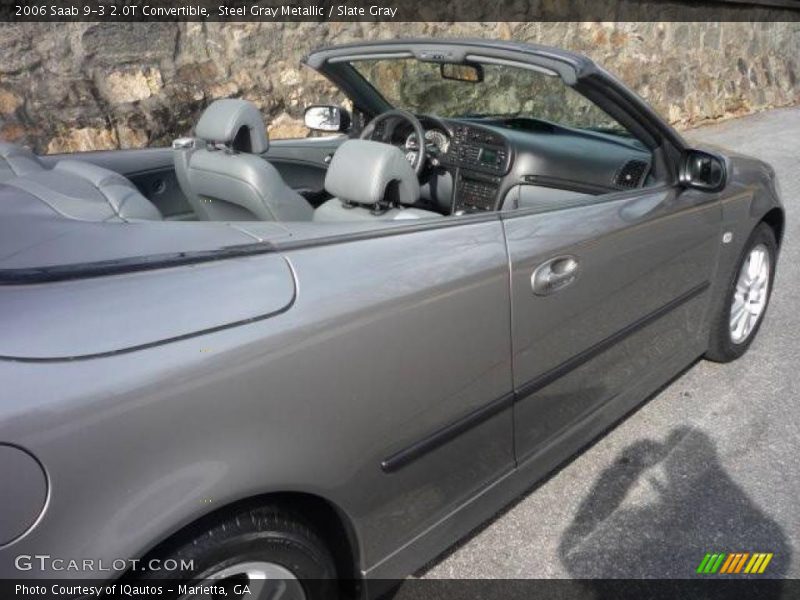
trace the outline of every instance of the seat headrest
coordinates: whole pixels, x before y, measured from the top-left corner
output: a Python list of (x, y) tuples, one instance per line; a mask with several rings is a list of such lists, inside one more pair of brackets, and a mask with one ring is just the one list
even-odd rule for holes
[(255, 105), (250, 102), (239, 99), (221, 99), (215, 101), (206, 108), (195, 128), (195, 136), (209, 143), (221, 143), (231, 147), (234, 151), (259, 154), (267, 151), (269, 144), (265, 126), (261, 113)]
[(44, 170), (45, 166), (41, 163), (38, 157), (30, 151), (20, 146), (13, 144), (4, 142), (0, 142), (0, 182), (6, 181), (17, 176), (23, 176), (36, 171)]
[(383, 202), (406, 205), (411, 205), (419, 201), (420, 191), (418, 179), (402, 151), (398, 148), (384, 143), (365, 140), (348, 140), (337, 149), (328, 168), (325, 180), (326, 191), (342, 200), (358, 204), (370, 206)]

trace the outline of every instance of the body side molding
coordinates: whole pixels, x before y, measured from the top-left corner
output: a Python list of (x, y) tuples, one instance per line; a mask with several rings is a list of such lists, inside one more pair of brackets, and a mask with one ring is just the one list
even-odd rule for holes
[(483, 422), (517, 402), (522, 401), (554, 382), (648, 325), (663, 317), (704, 292), (710, 287), (710, 281), (705, 281), (677, 297), (671, 301), (580, 353), (568, 359), (552, 369), (524, 384), (514, 392), (503, 396), (471, 412), (388, 457), (381, 462), (381, 468), (386, 474), (397, 471)]

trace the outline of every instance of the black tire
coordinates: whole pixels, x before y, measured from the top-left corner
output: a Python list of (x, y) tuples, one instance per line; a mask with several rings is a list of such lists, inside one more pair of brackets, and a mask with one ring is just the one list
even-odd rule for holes
[[(705, 357), (710, 360), (723, 363), (732, 361), (743, 355), (747, 350), (756, 336), (768, 309), (773, 286), (777, 253), (777, 244), (773, 230), (767, 224), (762, 222), (752, 232), (738, 260), (728, 283), (727, 289), (712, 321), (711, 326), (709, 344)], [(751, 250), (759, 244), (763, 244), (767, 248), (770, 261), (769, 284), (768, 284), (766, 305), (749, 335), (741, 343), (735, 343), (732, 338), (730, 327), (730, 322), (732, 303), (738, 278), (743, 265)]]
[[(181, 580), (188, 585), (197, 584), (214, 574), (238, 564), (252, 562), (268, 562), (284, 567), (300, 582), (307, 600), (334, 600), (339, 597), (335, 562), (330, 552), (315, 531), (298, 515), (277, 506), (264, 506), (245, 509), (202, 526), (204, 530), (191, 533), (164, 545), (141, 563), (146, 568), (154, 557), (161, 560), (160, 565), (171, 558), (181, 565), (181, 561), (192, 561), (192, 568), (188, 571), (145, 570), (134, 574), (135, 578), (154, 585), (159, 579)], [(229, 590), (226, 598), (238, 598)], [(242, 580), (229, 582), (228, 588)]]

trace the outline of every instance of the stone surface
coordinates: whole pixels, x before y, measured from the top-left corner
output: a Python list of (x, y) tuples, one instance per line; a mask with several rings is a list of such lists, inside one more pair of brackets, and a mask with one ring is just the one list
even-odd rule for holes
[(238, 96), (254, 101), (263, 111), (273, 138), (308, 135), (301, 122), (303, 106), (317, 102), (344, 102), (328, 82), (298, 62), (302, 56), (317, 46), (365, 40), (404, 37), (480, 37), (544, 43), (588, 54), (640, 93), (663, 115), (680, 127), (797, 103), (800, 99), (797, 79), (800, 68), (800, 27), (797, 23), (675, 22), (574, 23), (566, 22), (439, 23), (206, 23), (46, 23), (0, 24), (0, 136), (29, 145), (39, 152), (161, 145), (188, 133), (205, 105), (217, 97)]
[(0, 88), (0, 114), (12, 114), (15, 110), (21, 106), (22, 102), (21, 98), (11, 91)]
[(146, 99), (157, 93), (163, 85), (160, 71), (155, 68), (115, 71), (102, 78), (98, 84), (98, 88), (105, 99), (112, 104), (122, 104)]

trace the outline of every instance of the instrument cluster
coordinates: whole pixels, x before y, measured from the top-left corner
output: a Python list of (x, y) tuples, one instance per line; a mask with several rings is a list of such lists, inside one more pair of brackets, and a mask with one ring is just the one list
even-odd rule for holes
[[(433, 145), (437, 150), (438, 154), (446, 154), (450, 145), (450, 138), (446, 133), (438, 129), (430, 129), (425, 132), (425, 137), (426, 145)], [(413, 132), (406, 138), (404, 146), (406, 151), (416, 152), (419, 148), (416, 132)]]

